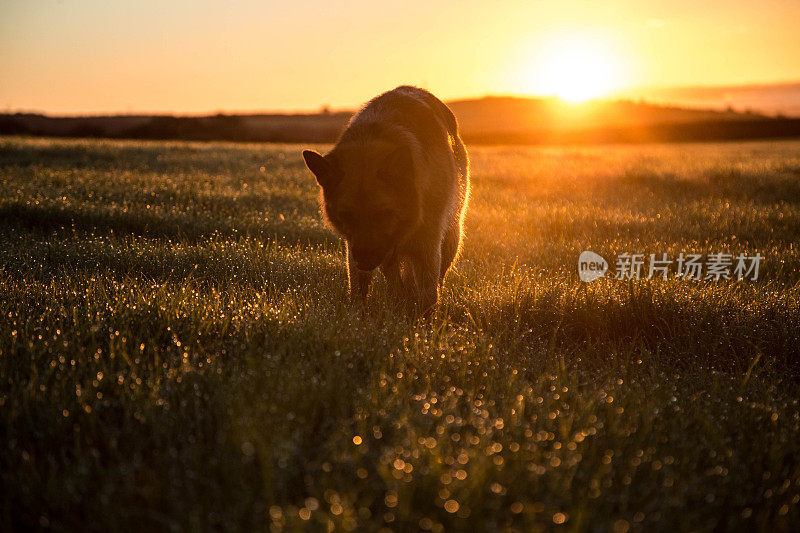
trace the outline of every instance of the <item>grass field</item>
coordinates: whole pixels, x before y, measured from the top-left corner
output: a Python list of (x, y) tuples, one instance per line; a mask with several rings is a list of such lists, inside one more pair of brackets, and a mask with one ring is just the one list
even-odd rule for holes
[[(800, 511), (800, 142), (527, 148), (472, 148), (473, 191), (463, 255), (445, 283), (440, 306), (430, 323), (415, 323), (391, 310), (380, 282), (365, 314), (347, 305), (343, 244), (320, 222), (315, 181), (303, 166), (299, 146), (29, 139), (0, 137), (0, 418), (2, 495), (0, 529), (108, 530), (520, 530), (624, 531), (797, 530)], [(758, 281), (618, 280), (578, 281), (577, 257), (588, 248), (611, 260), (619, 253), (761, 253), (764, 257)]]

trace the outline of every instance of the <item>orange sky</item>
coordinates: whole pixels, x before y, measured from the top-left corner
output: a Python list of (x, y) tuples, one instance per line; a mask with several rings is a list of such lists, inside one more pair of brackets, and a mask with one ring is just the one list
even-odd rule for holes
[(543, 94), (572, 81), (575, 73), (554, 83), (553, 65), (561, 65), (563, 43), (578, 43), (586, 49), (601, 49), (610, 63), (587, 60), (604, 74), (607, 64), (615, 73), (605, 92), (642, 85), (659, 86), (731, 84), (800, 80), (800, 0), (674, 0), (667, 2), (623, 0), (589, 1), (559, 0), (499, 2), (476, 1), (442, 2), (435, 0), (307, 2), (228, 2), (194, 1), (0, 0), (0, 108), (6, 110), (35, 110), (54, 113), (141, 112), (197, 113), (218, 111), (316, 109), (323, 105), (350, 108), (385, 90), (402, 83), (418, 84), (446, 99), (494, 94)]

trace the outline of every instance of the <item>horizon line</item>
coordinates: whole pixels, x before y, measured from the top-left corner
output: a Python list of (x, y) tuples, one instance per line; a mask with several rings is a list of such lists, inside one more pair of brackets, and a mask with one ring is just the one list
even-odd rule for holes
[[(615, 91), (606, 96), (589, 99), (583, 102), (570, 103), (553, 94), (506, 92), (485, 93), (481, 95), (457, 97), (446, 99), (445, 104), (494, 98), (511, 98), (537, 100), (557, 100), (570, 105), (580, 105), (592, 102), (632, 102), (664, 107), (685, 107), (691, 109), (705, 109), (714, 110), (714, 107), (698, 107), (684, 104), (666, 102), (635, 95), (636, 91), (709, 90), (768, 88), (786, 87), (796, 85), (800, 86), (800, 79), (769, 82), (752, 82), (737, 84), (725, 84), (650, 86), (646, 85)], [(55, 118), (130, 117), (157, 116), (190, 117), (205, 117), (219, 115), (237, 116), (248, 115), (316, 115), (324, 113), (326, 109), (331, 114), (356, 112), (364, 103), (349, 107), (337, 107), (321, 104), (313, 108), (300, 108), (245, 110), (225, 110), (219, 109), (190, 112), (179, 112), (167, 110), (95, 111), (79, 111), (62, 113), (30, 108), (5, 108), (0, 114), (9, 115), (19, 114), (40, 115)], [(719, 106), (724, 106), (725, 102), (720, 101)]]

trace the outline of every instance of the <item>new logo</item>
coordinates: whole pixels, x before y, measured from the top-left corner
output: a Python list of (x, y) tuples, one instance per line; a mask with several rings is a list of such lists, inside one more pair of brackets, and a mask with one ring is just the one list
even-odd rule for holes
[(596, 253), (586, 250), (581, 253), (578, 260), (578, 271), (580, 279), (585, 282), (591, 282), (604, 276), (608, 269), (608, 263), (603, 257)]

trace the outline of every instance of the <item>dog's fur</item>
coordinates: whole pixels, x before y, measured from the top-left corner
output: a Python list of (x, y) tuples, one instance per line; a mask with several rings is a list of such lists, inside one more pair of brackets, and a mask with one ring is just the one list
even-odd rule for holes
[(390, 291), (418, 313), (429, 313), (438, 299), (439, 286), (459, 253), (470, 186), (467, 151), (459, 136), (456, 119), (446, 105), (426, 90), (410, 86), (402, 86), (380, 95), (369, 102), (353, 117), (334, 148), (324, 156), (309, 150), (303, 151), (303, 157), (322, 189), (322, 205), (327, 221), (346, 239), (350, 294), (354, 300), (364, 300), (369, 293), (374, 270), (379, 267), (387, 281)]

